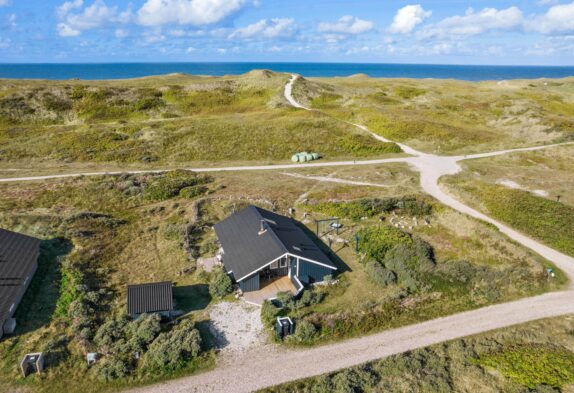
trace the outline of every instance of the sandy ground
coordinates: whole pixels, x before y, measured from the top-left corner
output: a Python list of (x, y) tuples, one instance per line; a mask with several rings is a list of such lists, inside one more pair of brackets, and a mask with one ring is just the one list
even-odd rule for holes
[(266, 344), (266, 334), (259, 315), (262, 308), (250, 305), (242, 301), (235, 302), (221, 302), (216, 304), (209, 308), (210, 322), (211, 320), (210, 329), (216, 339), (221, 355), (228, 357), (235, 357), (247, 351), (261, 347)]
[(549, 195), (547, 191), (543, 190), (530, 190), (527, 188), (522, 186), (514, 181), (506, 179), (499, 179), (496, 183), (500, 185), (502, 185), (508, 188), (522, 190), (526, 191), (531, 192), (539, 196), (546, 197)]

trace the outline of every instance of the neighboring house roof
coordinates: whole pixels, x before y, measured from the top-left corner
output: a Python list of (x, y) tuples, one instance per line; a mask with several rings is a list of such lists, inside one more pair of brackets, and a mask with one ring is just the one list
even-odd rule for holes
[[(224, 251), (222, 259), (227, 270), (232, 272), (236, 280), (240, 280), (287, 253), (328, 267), (336, 271), (336, 266), (325, 254), (304, 232), (292, 219), (251, 205), (215, 224), (216, 233)], [(265, 231), (261, 234), (262, 224)]]
[(150, 283), (135, 285), (128, 285), (128, 314), (132, 315), (136, 314), (160, 312), (173, 310), (173, 305), (172, 282), (166, 282)]
[[(0, 229), (0, 330), (4, 320), (8, 318), (17, 306), (16, 301), (18, 301), (22, 290), (28, 284), (31, 277), (37, 266), (40, 244), (40, 240), (29, 236), (2, 229)], [(14, 303), (14, 309), (10, 309)]]

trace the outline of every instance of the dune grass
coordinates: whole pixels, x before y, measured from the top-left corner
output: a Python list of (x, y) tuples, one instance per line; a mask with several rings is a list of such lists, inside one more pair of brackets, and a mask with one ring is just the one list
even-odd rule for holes
[(539, 81), (471, 82), (448, 80), (419, 80), (372, 78), (359, 76), (346, 78), (315, 78), (302, 80), (295, 84), (295, 95), (300, 100), (335, 117), (367, 125), (373, 131), (389, 139), (403, 142), (423, 151), (446, 154), (458, 154), (545, 143), (573, 139), (572, 109), (574, 104), (574, 81), (570, 78), (552, 81)]
[(554, 200), (538, 196), (528, 191), (513, 189), (500, 185), (490, 184), (479, 180), (469, 179), (458, 176), (446, 179), (446, 182), (451, 189), (471, 204), (482, 209), (494, 218), (506, 223), (512, 227), (564, 253), (574, 256), (574, 208)]

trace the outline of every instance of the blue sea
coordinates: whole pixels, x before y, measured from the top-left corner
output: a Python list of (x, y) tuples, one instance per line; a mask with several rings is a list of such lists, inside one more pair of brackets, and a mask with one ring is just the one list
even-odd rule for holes
[(65, 80), (75, 78), (89, 80), (122, 79), (174, 73), (183, 73), (199, 75), (212, 75), (217, 76), (242, 74), (254, 69), (267, 69), (279, 72), (288, 72), (297, 73), (307, 77), (325, 77), (346, 76), (363, 73), (372, 77), (456, 79), (472, 81), (547, 78), (560, 78), (574, 75), (574, 66), (561, 67), (541, 66), (493, 66), (402, 64), (316, 63), (288, 63), (243, 62), (239, 63), (121, 63), (59, 64), (0, 64), (0, 78)]

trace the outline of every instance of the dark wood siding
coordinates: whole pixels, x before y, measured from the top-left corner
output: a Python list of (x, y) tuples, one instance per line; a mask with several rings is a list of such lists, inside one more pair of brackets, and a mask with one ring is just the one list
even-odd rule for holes
[(298, 276), (301, 281), (306, 284), (323, 281), (324, 276), (329, 275), (335, 273), (332, 269), (313, 263), (301, 260), (299, 262), (299, 274)]
[(256, 291), (260, 289), (260, 274), (261, 273), (257, 272), (256, 273), (251, 276), (250, 276), (239, 282), (240, 287), (243, 293), (244, 292)]

